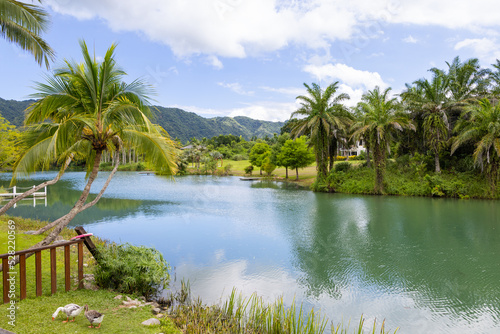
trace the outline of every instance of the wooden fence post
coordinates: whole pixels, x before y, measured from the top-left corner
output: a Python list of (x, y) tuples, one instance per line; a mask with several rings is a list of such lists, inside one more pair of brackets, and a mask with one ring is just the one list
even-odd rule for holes
[[(89, 236), (83, 238), (84, 242), (86, 246), (97, 262), (99, 262), (99, 255), (100, 255), (95, 245)], [(88, 234), (82, 226), (78, 226), (74, 229), (78, 236), (79, 235)]]

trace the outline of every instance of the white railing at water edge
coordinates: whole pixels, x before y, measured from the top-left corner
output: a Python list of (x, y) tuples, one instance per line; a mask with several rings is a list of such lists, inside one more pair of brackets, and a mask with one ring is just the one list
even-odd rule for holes
[[(4, 189), (8, 191), (5, 193), (0, 193), (0, 201), (4, 198), (14, 198), (21, 195), (26, 191), (30, 189), (35, 188), (34, 184), (33, 187), (22, 187), (14, 186), (10, 188), (6, 188)], [(33, 199), (33, 206), (36, 207), (36, 199), (45, 199), (45, 206), (47, 206), (47, 188), (45, 185), (44, 190), (45, 191), (35, 192), (28, 197), (30, 198), (26, 198), (23, 200), (28, 200)], [(14, 203), (14, 208), (17, 207), (17, 202), (15, 205)], [(9, 191), (12, 190), (12, 192)]]

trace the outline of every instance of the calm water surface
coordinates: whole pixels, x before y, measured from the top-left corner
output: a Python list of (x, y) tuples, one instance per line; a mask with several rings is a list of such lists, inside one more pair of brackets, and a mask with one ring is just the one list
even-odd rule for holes
[[(77, 216), (71, 225), (85, 225), (86, 230), (106, 239), (140, 245), (153, 246), (160, 250), (171, 265), (178, 285), (181, 278), (188, 278), (194, 295), (200, 295), (204, 302), (217, 302), (234, 287), (248, 295), (254, 292), (270, 301), (281, 295), (288, 304), (295, 298), (309, 308), (314, 307), (336, 323), (343, 319), (357, 321), (362, 313), (369, 319), (386, 319), (386, 329), (400, 327), (399, 333), (500, 333), (500, 209), (497, 201), (465, 201), (445, 199), (357, 196), (334, 194), (319, 194), (278, 183), (245, 182), (236, 177), (187, 176), (174, 179), (124, 172), (116, 175), (101, 201), (94, 207)], [(54, 219), (67, 212), (74, 203), (84, 185), (84, 173), (66, 173), (58, 184), (50, 187), (46, 208), (43, 200), (38, 200), (34, 208), (32, 200), (7, 212), (12, 215), (45, 219)], [(23, 185), (32, 184), (55, 177), (54, 173), (39, 174)], [(98, 189), (108, 174), (102, 172), (93, 189)], [(10, 175), (2, 174), (0, 179), (5, 186)]]

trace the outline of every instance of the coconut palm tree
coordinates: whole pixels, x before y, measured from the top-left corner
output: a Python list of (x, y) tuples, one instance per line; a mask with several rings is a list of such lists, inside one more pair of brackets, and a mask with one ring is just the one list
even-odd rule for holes
[[(295, 138), (305, 135), (310, 136), (310, 143), (314, 148), (317, 166), (318, 180), (320, 182), (326, 179), (328, 172), (328, 157), (330, 152), (329, 148), (336, 144), (341, 132), (345, 130), (348, 126), (348, 122), (345, 116), (345, 108), (341, 102), (350, 98), (347, 94), (343, 93), (336, 96), (338, 85), (338, 81), (331, 84), (323, 91), (320, 86), (314, 83), (310, 86), (304, 83), (307, 90), (308, 95), (302, 95), (295, 98), (301, 102), (301, 107), (291, 115), (291, 135)], [(294, 119), (295, 116), (301, 116), (304, 118)]]
[(475, 149), (473, 155), (475, 164), (480, 167), (482, 171), (486, 171), (490, 184), (491, 195), (495, 194), (500, 164), (500, 106), (498, 103), (494, 104), (487, 98), (483, 98), (476, 103), (471, 105), (466, 109), (466, 113), (463, 118), (459, 121), (455, 129), (458, 134), (452, 146), (452, 155), (456, 149), (466, 143), (471, 142), (475, 143)]
[(433, 76), (431, 81), (424, 79), (420, 79), (414, 82), (414, 87), (407, 85), (407, 90), (401, 94), (403, 101), (407, 104), (409, 108), (421, 114), (423, 119), (423, 129), (425, 141), (427, 145), (434, 155), (435, 165), (435, 173), (441, 173), (439, 155), (446, 145), (449, 136), (450, 126), (448, 119), (447, 111), (453, 104), (449, 97), (450, 87), (450, 79), (443, 71), (436, 69), (431, 69)]
[(55, 54), (47, 42), (40, 37), (41, 33), (46, 31), (48, 27), (48, 13), (39, 6), (14, 0), (0, 0), (0, 35), (9, 41), (15, 43), (24, 50), (32, 54), (40, 66), (43, 62), (49, 69), (49, 60), (54, 60)]
[[(67, 60), (64, 67), (55, 71), (53, 76), (47, 78), (47, 83), (37, 83), (38, 92), (32, 96), (38, 100), (29, 107), (25, 122), (27, 128), (22, 142), (24, 152), (14, 166), (13, 183), (19, 175), (26, 175), (47, 167), (50, 162), (58, 160), (62, 162), (70, 158), (84, 160), (87, 168), (87, 182), (81, 195), (69, 213), (39, 230), (37, 234), (53, 228), (50, 234), (35, 247), (51, 243), (64, 227), (80, 212), (94, 205), (102, 195), (118, 167), (120, 154), (116, 154), (128, 147), (133, 147), (138, 154), (143, 154), (154, 169), (166, 174), (174, 174), (176, 170), (177, 149), (163, 129), (151, 123), (148, 96), (150, 88), (142, 82), (137, 80), (127, 85), (122, 80), (126, 73), (117, 66), (114, 58), (115, 44), (109, 48), (101, 62), (90, 55), (85, 42), (81, 40), (80, 45), (84, 60), (81, 64)], [(93, 201), (86, 203), (93, 181), (97, 178), (101, 157), (105, 151), (116, 155), (114, 168), (98, 195)]]
[(401, 112), (401, 106), (396, 98), (390, 98), (389, 94), (392, 88), (388, 88), (381, 92), (378, 86), (376, 88), (363, 94), (361, 103), (360, 101), (357, 107), (365, 113), (352, 125), (353, 133), (351, 137), (357, 140), (362, 137), (370, 141), (370, 146), (373, 150), (374, 163), (376, 174), (374, 191), (378, 194), (383, 193), (384, 189), (383, 185), (386, 162), (386, 153), (389, 151), (391, 142), (394, 140), (394, 135), (396, 131), (401, 131), (405, 129), (409, 129), (414, 130), (415, 128), (409, 119), (407, 115)]

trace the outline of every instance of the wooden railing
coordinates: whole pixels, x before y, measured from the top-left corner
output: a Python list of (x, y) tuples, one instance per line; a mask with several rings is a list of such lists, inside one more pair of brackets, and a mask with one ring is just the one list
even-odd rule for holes
[(42, 296), (42, 250), (50, 250), (51, 284), (51, 293), (54, 294), (57, 290), (56, 249), (60, 247), (64, 247), (64, 261), (65, 283), (65, 290), (67, 291), (71, 289), (70, 262), (70, 245), (78, 244), (78, 289), (83, 288), (83, 247), (84, 239), (75, 239), (77, 240), (64, 242), (42, 247), (19, 251), (17, 251), (13, 254), (1, 254), (0, 259), (2, 260), (3, 272), (3, 303), (10, 303), (9, 292), (10, 287), (9, 280), (11, 273), (8, 269), (9, 267), (9, 256), (19, 256), (19, 271), (20, 293), (20, 300), (26, 299), (26, 260), (27, 254), (35, 253), (35, 266), (36, 296)]

